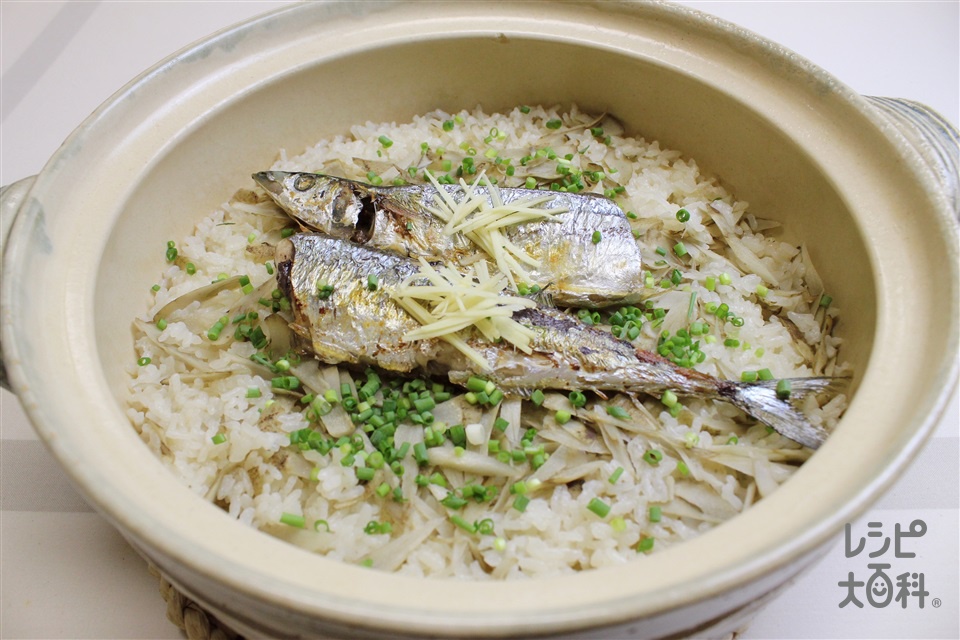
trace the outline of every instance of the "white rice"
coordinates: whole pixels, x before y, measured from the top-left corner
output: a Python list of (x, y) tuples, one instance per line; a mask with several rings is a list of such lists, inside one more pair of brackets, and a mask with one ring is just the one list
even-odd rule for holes
[[(738, 514), (785, 482), (811, 453), (723, 403), (683, 399), (684, 410), (674, 417), (658, 399), (617, 397), (574, 409), (564, 394), (547, 392), (544, 411), (523, 402), (523, 426), (515, 421), (517, 401), (468, 414), (475, 420), (467, 450), (485, 451), (493, 420), (502, 412), (512, 419), (504, 439), (515, 446), (530, 420), (542, 421), (549, 459), (539, 471), (523, 462), (490, 503), (473, 502), (454, 512), (438, 502), (448, 491), (435, 485), (419, 488), (411, 480), (418, 469), (408, 457), (403, 480), (384, 467), (371, 482), (360, 482), (338, 447), (325, 454), (291, 445), (290, 433), (311, 427), (295, 398), (273, 392), (270, 380), (248, 364), (256, 350), (249, 342), (233, 340), (233, 324), (214, 342), (205, 333), (242, 294), (233, 290), (167, 315), (161, 331), (152, 318), (166, 303), (223, 275), (248, 274), (254, 287), (271, 281), (262, 255), (248, 248), (276, 244), (283, 228), (291, 225), (262, 194), (241, 193), (198, 222), (195, 233), (176, 242), (178, 257), (159, 277), (155, 298), (137, 323), (137, 354), (151, 362), (133, 367), (128, 415), (146, 443), (191, 490), (223, 507), (235, 519), (328, 557), (414, 575), (503, 579), (554, 574), (626, 562), (685, 541)], [(602, 183), (588, 186), (597, 193), (622, 185), (616, 201), (637, 217), (631, 221), (655, 285), (647, 291), (657, 307), (669, 309), (660, 326), (645, 321), (637, 346), (656, 352), (659, 333), (687, 327), (691, 293), (696, 292), (694, 317), (711, 322), (713, 343), (700, 339), (705, 359), (696, 369), (722, 378), (739, 379), (742, 372), (767, 368), (777, 377), (847, 374), (837, 359), (839, 340), (831, 335), (839, 310), (818, 305), (824, 288), (805, 251), (764, 234), (779, 226), (751, 211), (688, 158), (651, 142), (625, 136), (614, 119), (536, 107), (501, 114), (432, 112), (405, 124), (359, 124), (347, 135), (321, 141), (296, 158), (283, 151), (273, 169), (314, 171), (355, 179), (424, 181), (423, 167), (443, 175), (445, 158), (456, 168), (473, 148), (476, 165), (507, 186), (522, 186), (527, 168), (519, 161), (547, 144), (579, 170), (606, 172)], [(839, 395), (821, 406), (809, 398), (803, 408), (813, 422), (832, 428), (847, 404)], [(523, 512), (512, 507), (511, 483), (531, 477), (541, 480)], [(745, 322), (739, 329), (704, 312), (709, 303), (724, 303)], [(493, 534), (470, 533), (450, 521), (453, 513), (468, 523), (491, 519)], [(511, 178), (483, 152), (492, 147), (518, 169)], [(452, 489), (481, 478), (447, 469), (444, 476)], [(383, 483), (403, 489), (404, 503), (374, 493)], [(682, 268), (682, 284), (665, 288), (659, 285), (675, 266)], [(627, 420), (612, 419), (604, 409), (611, 402), (630, 412)], [(405, 426), (395, 436), (422, 441), (422, 428)], [(391, 523), (390, 533), (363, 533), (369, 522)], [(611, 507), (603, 518), (587, 508), (595, 497)], [(575, 419), (561, 426), (552, 417), (555, 410), (570, 410)], [(280, 522), (285, 513), (304, 517), (305, 529)], [(671, 249), (681, 239), (690, 255), (680, 261)], [(653, 448), (664, 457), (655, 466), (643, 458)], [(538, 171), (553, 171), (558, 163), (541, 158)], [(722, 274), (729, 275), (729, 284), (707, 285)], [(685, 224), (676, 219), (681, 206), (691, 215)], [(545, 128), (545, 122), (560, 119), (560, 129)], [(575, 451), (578, 436), (589, 452)], [(408, 167), (421, 169), (412, 179)]]

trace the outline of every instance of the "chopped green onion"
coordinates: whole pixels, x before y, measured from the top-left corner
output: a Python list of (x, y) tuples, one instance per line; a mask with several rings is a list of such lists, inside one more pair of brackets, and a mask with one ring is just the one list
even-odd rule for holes
[(624, 467), (618, 467), (610, 476), (607, 481), (611, 484), (615, 484), (621, 476), (624, 471)]
[(209, 340), (214, 341), (218, 340), (222, 331), (230, 321), (228, 316), (223, 316), (207, 331), (207, 336)]
[(690, 213), (686, 209), (682, 208), (677, 211), (676, 215), (676, 219), (682, 223), (688, 222), (690, 218)]
[(281, 237), (285, 239), (291, 237), (296, 231), (296, 229), (292, 227), (287, 227), (281, 230)]
[(766, 381), (775, 379), (773, 375), (769, 368), (765, 368), (758, 371), (757, 372), (759, 380)]
[(414, 407), (417, 411), (417, 412), (422, 414), (423, 412), (432, 410), (436, 407), (436, 403), (433, 398), (428, 397), (426, 398), (420, 398), (414, 401)]
[(592, 241), (594, 244), (598, 244), (601, 240), (602, 239), (602, 235), (600, 231), (599, 230), (595, 230), (592, 235)]
[(732, 281), (731, 277), (728, 273), (724, 272), (719, 275), (719, 283), (723, 285), (730, 285)]
[(573, 391), (567, 396), (572, 406), (577, 407), (577, 408), (584, 407), (587, 401), (586, 395), (579, 391)]
[(475, 525), (471, 524), (458, 515), (450, 515), (450, 521), (458, 527), (472, 534), (476, 533), (477, 529)]
[(377, 290), (378, 286), (378, 276), (375, 274), (369, 274), (367, 278), (367, 288), (371, 291)]
[(261, 397), (261, 391), (259, 387), (249, 387), (246, 392), (246, 398), (257, 398)]
[(530, 400), (537, 406), (541, 406), (545, 399), (545, 396), (542, 390), (536, 389), (531, 395)]
[(280, 518), (280, 522), (287, 525), (298, 528), (305, 528), (305, 520), (304, 516), (283, 512)]
[(769, 289), (763, 284), (758, 284), (755, 291), (758, 297), (763, 298), (769, 293)]
[(413, 445), (413, 453), (415, 461), (417, 462), (419, 466), (425, 466), (429, 460), (428, 455), (426, 450), (426, 446), (423, 442), (419, 442)]
[(166, 328), (168, 323), (167, 322), (164, 318), (160, 318), (157, 322), (156, 325), (159, 330), (162, 331)]
[(822, 294), (819, 302), (819, 306), (825, 308), (829, 307), (832, 302), (832, 297), (826, 294)]
[(196, 266), (191, 262), (192, 263), (187, 263), (185, 266), (186, 271), (188, 275), (195, 275), (196, 271)]
[(487, 380), (479, 377), (474, 376), (470, 376), (465, 386), (470, 391), (477, 393), (485, 391), (487, 386)]
[(466, 500), (458, 496), (451, 491), (445, 498), (440, 501), (445, 507), (455, 510), (463, 508), (467, 504)]
[(649, 509), (649, 521), (654, 523), (661, 522), (662, 511), (660, 506), (651, 506)]
[(381, 144), (384, 148), (388, 148), (392, 146), (393, 142), (390, 138), (382, 134), (378, 139)]
[(364, 529), (364, 533), (371, 535), (388, 533), (392, 532), (392, 525), (386, 522), (382, 523), (372, 520), (365, 525)]
[(652, 449), (645, 452), (643, 456), (644, 461), (645, 461), (652, 466), (657, 466), (663, 458), (663, 454), (660, 450)]
[(655, 251), (658, 255), (662, 256), (666, 256), (667, 252), (665, 248), (658, 246)]
[(279, 376), (271, 379), (271, 387), (286, 390), (294, 390), (300, 388), (300, 380), (295, 376)]
[(328, 299), (332, 295), (334, 291), (334, 287), (323, 281), (317, 283), (317, 294), (319, 299)]
[(563, 125), (562, 120), (558, 119), (551, 119), (546, 122), (545, 125), (548, 129), (558, 129)]
[(495, 524), (493, 520), (489, 518), (486, 518), (474, 523), (474, 525), (476, 532), (482, 535), (490, 535), (494, 533)]
[(512, 506), (515, 509), (520, 512), (524, 512), (531, 499), (525, 495), (518, 495), (514, 500)]
[(638, 552), (648, 552), (652, 550), (654, 545), (654, 538), (650, 537), (641, 537), (641, 538), (636, 547)]
[(776, 394), (779, 399), (784, 400), (790, 397), (791, 393), (791, 384), (790, 380), (786, 379), (782, 379), (777, 382), (776, 389)]
[(604, 518), (608, 515), (611, 508), (608, 504), (598, 498), (592, 498), (586, 508), (601, 518)]
[(668, 407), (671, 407), (677, 404), (678, 400), (677, 396), (674, 392), (670, 390), (666, 390), (661, 397), (661, 403)]
[(375, 475), (375, 469), (368, 467), (356, 467), (355, 470), (356, 476), (359, 481), (365, 482), (369, 481), (373, 479)]
[(149, 357), (143, 356), (145, 357), (142, 357), (137, 360), (137, 364), (140, 366), (145, 366), (150, 364), (151, 362), (151, 358)]
[(606, 409), (606, 413), (611, 416), (618, 419), (624, 420), (630, 417), (628, 413), (621, 407), (617, 406), (608, 406)]
[(679, 461), (677, 464), (677, 471), (683, 476), (689, 476), (690, 472), (688, 465), (683, 461)]
[(741, 381), (744, 382), (751, 383), (757, 381), (758, 377), (758, 373), (755, 371), (750, 371), (746, 370), (741, 373)]
[(561, 424), (565, 424), (570, 421), (572, 417), (570, 413), (564, 410), (559, 410), (555, 413), (554, 417), (557, 423)]
[(682, 257), (688, 255), (688, 252), (683, 242), (679, 242), (673, 246), (674, 253), (679, 257)]

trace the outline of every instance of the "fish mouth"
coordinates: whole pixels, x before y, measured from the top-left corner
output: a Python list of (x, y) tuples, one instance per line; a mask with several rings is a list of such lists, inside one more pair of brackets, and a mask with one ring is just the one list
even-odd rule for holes
[(269, 193), (275, 195), (281, 194), (282, 189), (282, 181), (283, 173), (274, 171), (264, 171), (252, 174), (253, 180)]

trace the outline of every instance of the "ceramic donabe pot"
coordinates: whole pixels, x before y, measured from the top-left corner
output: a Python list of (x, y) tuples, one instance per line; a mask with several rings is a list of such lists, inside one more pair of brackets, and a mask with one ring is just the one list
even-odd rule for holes
[[(677, 6), (641, 3), (556, 3), (547, 20), (536, 3), (344, 3), (295, 5), (219, 34), (171, 58), (130, 84), (83, 123), (36, 178), (4, 192), (5, 219), (17, 218), (5, 241), (2, 288), (3, 350), (9, 381), (43, 440), (88, 500), (177, 586), (237, 631), (254, 636), (422, 637), (641, 636), (721, 635), (739, 624), (820, 554), (824, 543), (877, 498), (916, 453), (937, 419), (957, 378), (958, 304), (956, 133), (922, 107), (901, 101), (865, 99), (802, 59), (743, 30)], [(500, 583), (417, 579), (373, 571), (314, 556), (238, 523), (179, 484), (139, 439), (122, 410), (133, 349), (129, 323), (143, 305), (143, 288), (162, 266), (162, 254), (142, 249), (140, 238), (177, 238), (273, 160), (279, 148), (295, 150), (363, 121), (403, 121), (431, 109), (506, 109), (522, 103), (571, 105), (616, 115), (629, 131), (682, 151), (717, 172), (738, 196), (784, 224), (790, 239), (806, 244), (844, 314), (844, 356), (856, 370), (850, 407), (829, 441), (782, 488), (744, 514), (689, 542), (625, 565), (556, 578)]]

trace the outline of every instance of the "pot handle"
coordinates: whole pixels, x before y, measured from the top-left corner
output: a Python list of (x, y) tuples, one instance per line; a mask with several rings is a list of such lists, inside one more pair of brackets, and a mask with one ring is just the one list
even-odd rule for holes
[(920, 103), (904, 99), (896, 98), (865, 96), (872, 106), (901, 132), (924, 159), (934, 174), (953, 209), (954, 216), (960, 220), (960, 135), (954, 126), (934, 110)]
[[(36, 176), (31, 176), (0, 188), (0, 260), (5, 252), (9, 233), (23, 201), (35, 181)], [(7, 376), (3, 355), (2, 343), (0, 343), (0, 387), (12, 391)]]

